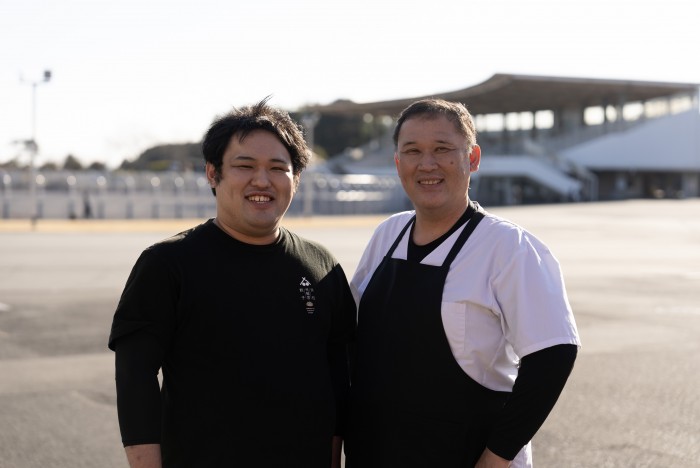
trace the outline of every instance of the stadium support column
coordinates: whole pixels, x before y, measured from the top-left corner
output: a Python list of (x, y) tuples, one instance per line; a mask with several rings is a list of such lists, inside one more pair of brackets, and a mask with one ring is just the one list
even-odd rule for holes
[[(314, 180), (312, 174), (307, 170), (303, 182), (303, 214), (310, 217), (313, 213), (314, 185)], [(311, 152), (312, 159), (314, 155), (314, 130), (320, 118), (319, 113), (305, 113), (301, 118), (305, 131), (307, 144)]]
[(3, 195), (2, 202), (2, 218), (6, 219), (10, 217), (10, 207), (11, 187), (12, 179), (9, 173), (4, 170), (0, 170), (0, 173), (2, 173), (2, 178), (0, 178), (0, 183), (3, 189), (2, 191)]
[(696, 197), (700, 196), (700, 174), (696, 173), (687, 172), (682, 174), (681, 187), (681, 192), (680, 196), (683, 198)]
[(625, 128), (624, 109), (627, 101), (625, 95), (622, 94), (617, 97), (617, 103), (615, 104), (616, 122), (616, 128), (619, 132)]

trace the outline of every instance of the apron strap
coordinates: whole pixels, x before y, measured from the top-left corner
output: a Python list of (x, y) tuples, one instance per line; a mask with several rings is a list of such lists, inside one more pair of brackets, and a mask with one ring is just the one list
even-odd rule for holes
[[(485, 215), (483, 208), (470, 200), (467, 210), (469, 214), (466, 225), (443, 263), (443, 267), (448, 267), (452, 262), (478, 224)], [(408, 229), (415, 221), (417, 215), (414, 214), (401, 231), (392, 245), (384, 257), (390, 258)]]
[(416, 217), (415, 213), (408, 222), (403, 228), (400, 233), (397, 237), (393, 244), (390, 248), (385, 256), (386, 258), (390, 258), (406, 232), (411, 224), (415, 222)]
[(442, 266), (448, 268), (466, 242), (469, 237), (475, 229), (479, 222), (484, 218), (485, 214), (483, 210), (480, 206), (473, 204), (470, 200), (468, 210), (472, 212), (463, 230), (445, 259)]

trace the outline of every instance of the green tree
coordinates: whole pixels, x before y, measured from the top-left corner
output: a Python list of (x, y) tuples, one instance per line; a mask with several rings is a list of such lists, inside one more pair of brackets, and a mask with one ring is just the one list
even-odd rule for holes
[(50, 161), (41, 165), (40, 169), (46, 171), (54, 171), (58, 169), (58, 165), (56, 162)]
[(83, 166), (81, 162), (74, 156), (72, 154), (68, 154), (70, 155), (67, 155), (63, 164), (63, 169), (66, 170), (83, 170)]
[(154, 171), (177, 170), (193, 170), (204, 171), (204, 161), (201, 152), (201, 145), (198, 143), (186, 143), (184, 144), (170, 144), (154, 146), (146, 150), (142, 153), (133, 161), (124, 161), (120, 168), (126, 170), (145, 170)]
[(87, 168), (87, 169), (97, 171), (104, 171), (106, 170), (106, 166), (104, 162), (95, 161), (90, 164)]
[[(317, 153), (332, 157), (342, 152), (348, 148), (355, 148), (363, 145), (383, 134), (388, 128), (385, 119), (369, 115), (355, 115), (321, 114), (314, 129), (314, 148)], [(290, 114), (296, 121), (301, 122), (304, 110)]]

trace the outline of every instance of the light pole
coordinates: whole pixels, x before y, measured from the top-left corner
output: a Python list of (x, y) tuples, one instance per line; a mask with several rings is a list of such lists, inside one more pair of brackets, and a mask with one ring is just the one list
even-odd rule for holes
[(30, 208), (30, 213), (32, 225), (35, 223), (38, 215), (37, 210), (36, 176), (35, 159), (38, 152), (38, 146), (36, 142), (36, 89), (38, 85), (49, 82), (53, 73), (49, 70), (45, 70), (42, 79), (37, 81), (28, 81), (21, 79), (22, 83), (31, 85), (32, 89), (32, 113), (31, 138), (25, 142), (30, 155), (29, 168), (29, 172)]

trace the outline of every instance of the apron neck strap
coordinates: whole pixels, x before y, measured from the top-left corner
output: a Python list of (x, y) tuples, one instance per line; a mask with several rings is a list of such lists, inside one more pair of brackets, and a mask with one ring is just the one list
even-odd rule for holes
[(451, 264), (479, 223), (484, 218), (485, 213), (481, 207), (470, 200), (469, 203), (468, 210), (469, 214), (467, 222), (455, 243), (445, 259), (442, 266), (448, 269)]
[[(444, 266), (449, 266), (463, 246), (468, 238), (474, 230), (485, 214), (483, 208), (470, 200), (467, 209), (467, 223), (459, 237), (443, 263)], [(407, 231), (411, 225), (415, 223), (416, 216), (415, 213), (402, 229), (385, 256), (386, 257), (390, 258)]]
[(416, 216), (415, 213), (408, 222), (403, 228), (390, 248), (385, 256), (388, 258), (390, 258), (406, 232), (411, 225), (415, 222)]

